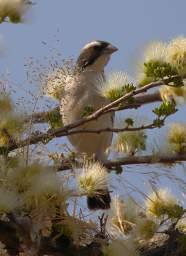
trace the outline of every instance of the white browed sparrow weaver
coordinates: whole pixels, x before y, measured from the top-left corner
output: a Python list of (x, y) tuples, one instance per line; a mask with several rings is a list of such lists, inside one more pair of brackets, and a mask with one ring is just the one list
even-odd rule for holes
[[(67, 125), (80, 119), (84, 110), (87, 106), (91, 106), (94, 111), (109, 103), (109, 100), (105, 99), (99, 94), (97, 86), (100, 79), (104, 79), (104, 68), (108, 62), (112, 53), (119, 50), (108, 42), (97, 40), (86, 44), (81, 51), (76, 63), (75, 71), (73, 76), (69, 76), (63, 94), (61, 101), (61, 106), (60, 111), (64, 125)], [(103, 162), (107, 157), (106, 152), (112, 141), (112, 133), (103, 133), (97, 134), (89, 133), (69, 135), (68, 138), (71, 143), (79, 153), (85, 153), (89, 156), (94, 156), (96, 160)], [(112, 128), (114, 116), (112, 112), (101, 116), (97, 120), (86, 123), (74, 129), (97, 129)], [(106, 209), (110, 207), (110, 196), (107, 189), (107, 191), (98, 191), (98, 194), (92, 197), (88, 197), (88, 207), (91, 209)]]

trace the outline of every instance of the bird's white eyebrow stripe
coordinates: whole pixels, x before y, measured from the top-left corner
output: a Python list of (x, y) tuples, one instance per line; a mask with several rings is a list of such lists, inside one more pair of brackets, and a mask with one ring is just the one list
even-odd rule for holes
[(96, 41), (92, 41), (94, 42), (91, 42), (87, 44), (82, 48), (85, 49), (86, 49), (90, 47), (98, 45), (99, 47), (100, 43), (101, 42)]

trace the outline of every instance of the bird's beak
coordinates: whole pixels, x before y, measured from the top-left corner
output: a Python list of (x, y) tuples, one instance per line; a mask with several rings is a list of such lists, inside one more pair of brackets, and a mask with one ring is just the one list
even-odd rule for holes
[(117, 51), (118, 51), (118, 48), (110, 44), (106, 47), (105, 52), (105, 53), (112, 54)]

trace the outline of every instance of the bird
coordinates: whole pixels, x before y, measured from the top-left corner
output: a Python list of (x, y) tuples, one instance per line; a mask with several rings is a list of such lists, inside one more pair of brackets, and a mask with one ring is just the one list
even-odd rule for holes
[[(70, 76), (67, 80), (61, 101), (60, 109), (60, 113), (62, 117), (63, 124), (66, 125), (70, 124), (80, 119), (84, 110), (87, 106), (91, 106), (94, 111), (110, 103), (110, 101), (102, 96), (100, 94), (97, 87), (99, 79), (105, 79), (104, 69), (113, 53), (119, 49), (108, 42), (99, 40), (95, 40), (86, 44), (81, 50), (76, 62), (74, 75)], [(86, 133), (76, 134), (68, 136), (69, 141), (78, 153), (84, 153), (90, 157), (94, 156), (94, 159), (102, 163), (107, 159), (107, 153), (112, 141), (113, 134), (111, 133), (99, 133), (101, 134)], [(87, 199), (88, 208), (91, 210), (104, 209), (110, 209), (111, 198), (108, 190), (106, 191), (98, 191), (99, 193), (94, 196), (88, 196)], [(96, 120), (88, 122), (74, 129), (97, 129), (112, 128), (114, 120), (114, 113), (109, 113), (101, 116)]]

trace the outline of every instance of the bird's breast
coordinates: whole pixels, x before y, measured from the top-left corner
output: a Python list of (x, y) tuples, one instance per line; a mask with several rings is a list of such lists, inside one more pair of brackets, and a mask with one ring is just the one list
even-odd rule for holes
[[(91, 74), (87, 74), (77, 79), (73, 79), (67, 86), (65, 89), (64, 95), (61, 101), (61, 112), (62, 118), (64, 125), (70, 124), (80, 119), (81, 118), (86, 106), (91, 106), (94, 111), (109, 103), (108, 100), (100, 96), (98, 92), (97, 86), (97, 82), (98, 76), (91, 76)], [(101, 133), (99, 134), (85, 133), (83, 134), (76, 134), (68, 136), (71, 143), (76, 149), (79, 152), (84, 152), (89, 155), (95, 154), (98, 159), (103, 160), (107, 158), (105, 153), (107, 149), (110, 145), (112, 140), (112, 133)], [(112, 128), (113, 124), (113, 117), (112, 113), (108, 113), (108, 114), (101, 116), (96, 120), (88, 122), (74, 129), (74, 130), (79, 129), (93, 129), (97, 130), (107, 128)]]
[(98, 82), (100, 78), (100, 74), (96, 74), (91, 72), (88, 72), (71, 80), (66, 86), (61, 102), (61, 112), (63, 119), (63, 123), (67, 124), (71, 123), (81, 118), (86, 108), (90, 106), (91, 107), (92, 107), (94, 111), (105, 105), (109, 103), (108, 100), (104, 98), (99, 95), (97, 85), (98, 87)]

